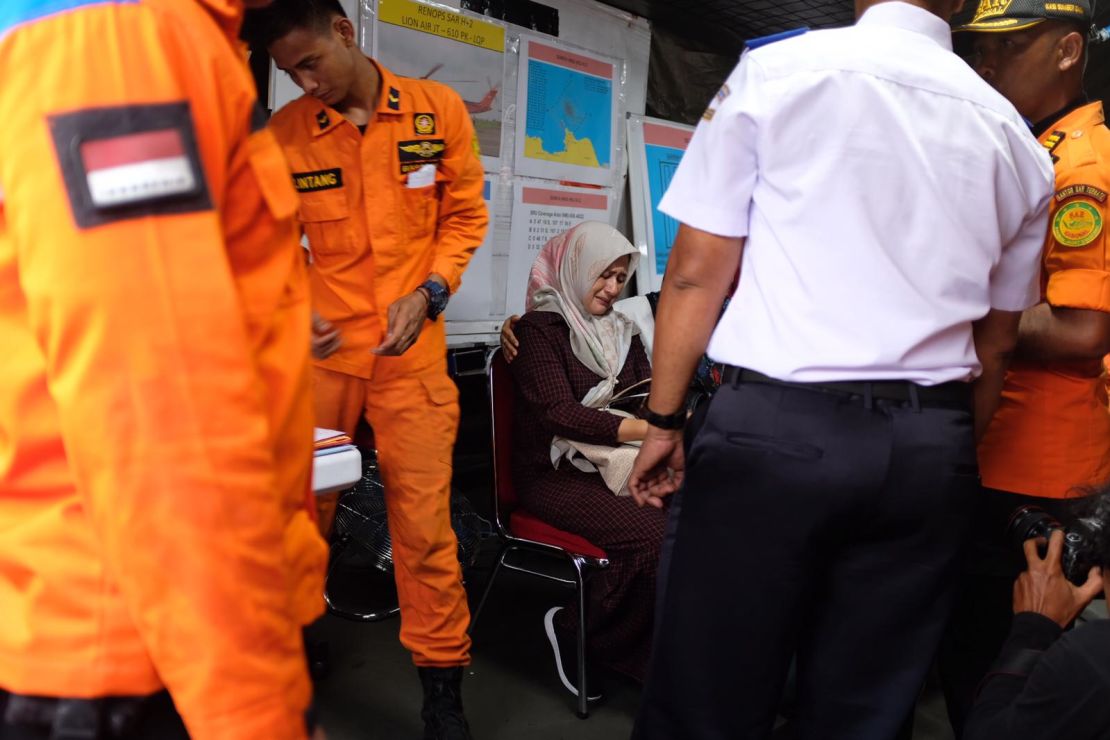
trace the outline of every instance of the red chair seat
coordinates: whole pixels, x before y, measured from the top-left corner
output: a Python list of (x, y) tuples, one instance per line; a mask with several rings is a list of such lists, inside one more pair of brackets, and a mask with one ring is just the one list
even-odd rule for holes
[(559, 547), (579, 555), (599, 559), (608, 559), (605, 551), (591, 543), (583, 537), (570, 533), (555, 527), (541, 520), (524, 510), (515, 510), (510, 516), (509, 529), (513, 536)]

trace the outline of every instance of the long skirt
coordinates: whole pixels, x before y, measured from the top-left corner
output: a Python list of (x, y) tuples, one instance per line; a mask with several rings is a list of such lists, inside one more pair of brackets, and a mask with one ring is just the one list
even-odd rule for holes
[[(657, 570), (667, 511), (648, 506), (640, 508), (630, 496), (614, 496), (597, 473), (585, 473), (566, 465), (519, 483), (522, 507), (549, 524), (584, 537), (606, 551), (611, 566), (595, 573), (587, 583), (587, 638), (589, 659), (642, 682), (646, 673), (652, 638)], [(555, 624), (558, 631), (569, 638), (577, 633), (577, 608), (569, 605), (558, 613)]]

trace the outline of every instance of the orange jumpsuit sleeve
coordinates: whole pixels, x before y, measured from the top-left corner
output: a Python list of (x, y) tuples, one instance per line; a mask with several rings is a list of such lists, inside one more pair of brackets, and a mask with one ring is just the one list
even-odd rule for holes
[[(294, 618), (282, 553), (283, 520), (274, 491), (268, 424), (240, 304), (225, 248), (220, 209), (235, 207), (234, 194), (220, 192), (237, 167), (249, 167), (250, 108), (220, 96), (219, 82), (182, 81), (187, 75), (229, 74), (214, 64), (185, 70), (172, 56), (189, 53), (182, 39), (146, 4), (102, 5), (79, 11), (79, 21), (49, 20), (0, 36), (0, 65), (6, 77), (0, 93), (0, 181), (5, 215), (27, 314), (46, 364), (48, 390), (58, 409), (66, 453), (82, 496), (82, 506), (102, 549), (106, 572), (103, 588), (119, 588), (153, 662), (194, 738), (297, 739), (306, 737), (304, 713), (310, 697), (300, 629)], [(177, 131), (197, 136), (197, 160), (211, 203), (177, 214), (153, 205), (148, 215), (112, 211), (100, 224), (79, 226), (70, 166), (57, 142), (97, 138), (98, 126), (142, 115), (146, 106), (183, 104), (192, 114)], [(116, 107), (110, 120), (83, 113)]]
[(1048, 277), (1046, 299), (1053, 306), (1110, 312), (1110, 239), (1107, 235), (1108, 204), (1105, 193), (1110, 187), (1110, 178), (1095, 167), (1086, 167), (1068, 173), (1068, 177), (1057, 183), (1058, 192), (1066, 197), (1054, 205), (1046, 248), (1045, 266)]
[(444, 277), (452, 294), (458, 290), (462, 275), (474, 252), (483, 241), (488, 221), (487, 210), (482, 196), (483, 186), (483, 169), (475, 149), (475, 135), (471, 119), (460, 97), (450, 89), (442, 93), (442, 115), (445, 122), (446, 154), (440, 166), (445, 178), (440, 197), (437, 230), (436, 256), (431, 271)]

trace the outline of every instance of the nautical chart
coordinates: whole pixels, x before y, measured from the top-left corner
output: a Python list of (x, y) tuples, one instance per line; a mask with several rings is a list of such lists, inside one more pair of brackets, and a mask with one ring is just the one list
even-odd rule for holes
[(612, 180), (616, 155), (616, 138), (615, 127), (619, 94), (617, 79), (618, 63), (587, 52), (573, 51), (526, 37), (522, 42), (519, 76), (516, 173), (523, 175), (593, 184), (609, 184)]
[(676, 220), (657, 209), (688, 146), (694, 131), (693, 127), (662, 120), (634, 115), (628, 118), (628, 133), (633, 230), (637, 247), (645, 248), (648, 259), (642, 262), (637, 274), (638, 285), (642, 293), (659, 289), (678, 227)]

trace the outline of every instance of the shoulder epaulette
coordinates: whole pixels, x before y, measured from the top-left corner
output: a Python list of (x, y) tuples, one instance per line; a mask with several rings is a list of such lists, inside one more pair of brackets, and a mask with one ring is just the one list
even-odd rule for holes
[(748, 40), (746, 43), (746, 49), (751, 50), (774, 43), (789, 38), (802, 35), (811, 30), (807, 27), (802, 27)]

